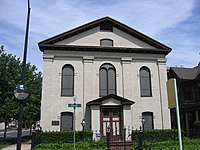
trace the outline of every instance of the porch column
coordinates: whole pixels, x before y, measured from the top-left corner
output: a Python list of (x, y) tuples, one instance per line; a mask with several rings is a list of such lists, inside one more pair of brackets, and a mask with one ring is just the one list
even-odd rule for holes
[(93, 139), (95, 139), (96, 141), (97, 136), (96, 138), (96, 133), (99, 133), (100, 131), (100, 106), (96, 105), (92, 105), (90, 106), (91, 110), (91, 129), (93, 132)]
[(199, 116), (198, 111), (195, 111), (196, 116), (195, 114), (196, 118), (196, 121), (199, 121)]
[(189, 113), (185, 112), (185, 116), (186, 126), (186, 133), (188, 137), (189, 135), (189, 127), (188, 118), (188, 114)]
[(132, 114), (131, 111), (131, 106), (129, 105), (124, 105), (123, 108), (124, 122), (124, 128), (126, 128), (126, 140), (132, 140), (128, 138), (132, 137), (130, 135), (129, 137), (130, 131), (128, 129), (132, 130), (130, 129), (132, 129), (132, 125), (131, 121), (132, 123), (131, 119), (132, 121), (131, 117), (132, 119), (131, 114)]

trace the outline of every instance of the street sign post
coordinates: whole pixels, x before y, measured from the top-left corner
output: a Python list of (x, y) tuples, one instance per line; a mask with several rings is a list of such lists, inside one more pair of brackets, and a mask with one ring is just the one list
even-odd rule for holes
[(74, 109), (74, 114), (73, 123), (74, 137), (74, 150), (76, 150), (76, 146), (75, 137), (75, 121), (76, 115), (75, 114), (75, 110), (77, 107), (81, 107), (81, 104), (76, 104), (76, 97), (73, 97), (74, 103), (70, 104), (68, 104), (68, 107), (73, 107)]
[(76, 107), (74, 108), (78, 107), (81, 107), (81, 104), (77, 104), (75, 103), (73, 104), (68, 104), (68, 107)]

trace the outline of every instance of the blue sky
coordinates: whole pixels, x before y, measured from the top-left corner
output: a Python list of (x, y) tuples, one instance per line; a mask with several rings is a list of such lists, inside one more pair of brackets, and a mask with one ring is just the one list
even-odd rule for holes
[[(40, 71), (43, 69), (42, 54), (39, 49), (37, 43), (43, 40), (81, 25), (100, 18), (102, 17), (109, 16), (139, 31), (172, 48), (172, 52), (167, 57), (167, 67), (176, 66), (193, 67), (197, 65), (200, 60), (200, 0), (121, 0), (43, 0), (30, 0), (31, 4), (31, 12), (30, 27), (28, 49), (28, 56), (27, 61), (37, 66)], [(27, 10), (27, 0), (0, 0), (1, 5), (0, 6), (0, 45), (4, 45), (6, 52), (11, 53), (21, 58), (23, 57), (23, 53)]]

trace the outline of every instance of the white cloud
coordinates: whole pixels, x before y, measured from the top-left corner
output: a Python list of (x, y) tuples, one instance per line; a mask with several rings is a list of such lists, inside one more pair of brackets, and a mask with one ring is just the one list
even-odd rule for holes
[[(105, 16), (109, 16), (126, 24), (133, 28), (170, 46), (175, 50), (168, 56), (170, 62), (180, 63), (181, 58), (186, 59), (185, 57), (188, 57), (188, 51), (184, 51), (181, 56), (180, 53), (185, 47), (189, 48), (193, 42), (190, 52), (190, 54), (194, 55), (199, 47), (198, 41), (194, 37), (194, 32), (190, 33), (191, 29), (199, 26), (200, 22), (196, 20), (196, 14), (194, 14), (194, 9), (196, 6), (197, 0), (191, 0), (187, 1), (179, 0), (174, 1), (174, 0), (134, 0), (111, 0), (107, 1), (103, 0), (75, 0), (71, 1), (61, 0), (47, 0), (43, 1), (39, 0), (31, 0), (31, 12), (29, 44), (29, 60), (34, 64), (38, 64), (40, 69), (42, 66), (42, 55), (37, 46), (38, 42), (52, 36), (76, 27), (88, 22)], [(18, 43), (17, 49), (22, 49), (18, 51), (11, 51), (15, 54), (23, 53), (24, 30), (25, 30), (27, 10), (27, 2), (23, 0), (19, 0), (11, 1), (7, 0), (5, 1), (1, 1), (0, 10), (0, 19), (2, 23), (0, 26), (0, 34), (5, 37), (0, 37), (0, 44), (6, 44), (5, 48), (8, 44), (8, 48), (12, 47)], [(199, 61), (194, 59), (192, 60), (185, 63), (191, 63), (191, 61)], [(194, 23), (188, 23), (191, 19)], [(11, 26), (8, 29), (7, 26)]]

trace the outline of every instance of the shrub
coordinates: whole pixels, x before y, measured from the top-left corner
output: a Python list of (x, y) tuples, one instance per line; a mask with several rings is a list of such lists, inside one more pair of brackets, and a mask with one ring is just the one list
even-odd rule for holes
[[(73, 140), (74, 132), (72, 131), (68, 131), (64, 132), (42, 132), (40, 136), (41, 136), (41, 143), (68, 143), (73, 142)], [(79, 142), (77, 141), (82, 141), (84, 139), (85, 141), (92, 140), (93, 132), (91, 131), (84, 131), (84, 133), (81, 131), (76, 131), (76, 141)]]
[[(101, 141), (97, 142), (91, 141), (90, 142), (86, 141), (81, 141), (76, 143), (76, 149), (79, 150), (107, 150), (106, 144), (105, 141)], [(48, 143), (42, 143), (44, 144), (40, 144), (36, 146), (35, 150), (74, 150), (74, 146), (73, 143), (50, 143), (46, 144)]]
[[(145, 130), (144, 133), (144, 140), (147, 141), (158, 141), (173, 140), (178, 139), (178, 130), (176, 129), (157, 129), (153, 130)], [(139, 133), (139, 131), (138, 130), (134, 130), (133, 133), (133, 140), (138, 141)], [(182, 130), (182, 134), (183, 136), (183, 132)]]
[[(172, 140), (167, 140), (169, 141), (152, 142), (145, 142), (143, 148), (143, 150), (150, 150), (148, 149), (153, 150), (178, 150), (179, 148), (179, 142), (177, 139), (176, 141)], [(183, 149), (186, 150), (199, 150), (200, 148), (200, 140), (198, 139), (184, 139), (183, 142)], [(137, 144), (133, 145), (133, 148), (137, 149), (137, 145), (135, 145)]]

